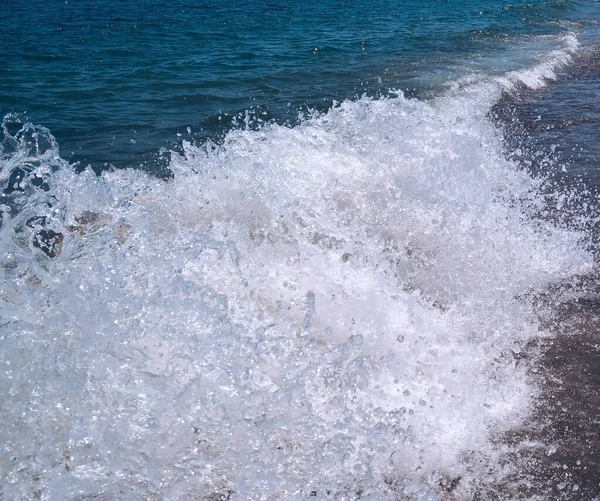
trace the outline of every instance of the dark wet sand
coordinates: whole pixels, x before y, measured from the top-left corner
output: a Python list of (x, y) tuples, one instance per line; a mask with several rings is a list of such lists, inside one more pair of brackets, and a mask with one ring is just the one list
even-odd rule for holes
[(556, 337), (531, 343), (524, 358), (538, 352), (539, 360), (533, 369), (541, 384), (542, 392), (536, 406), (532, 421), (523, 429), (514, 432), (503, 438), (507, 442), (518, 447), (518, 453), (511, 458), (519, 467), (521, 474), (517, 480), (519, 496), (526, 498), (536, 496), (543, 500), (586, 501), (600, 501), (600, 295), (594, 295), (569, 301), (558, 308), (558, 314), (551, 321), (550, 327)]
[[(591, 276), (575, 278), (570, 284), (563, 284), (536, 301), (542, 316), (545, 329), (553, 334), (552, 339), (540, 339), (533, 342), (519, 355), (527, 365), (534, 363), (532, 376), (537, 379), (542, 391), (529, 424), (502, 437), (501, 441), (519, 451), (508, 455), (507, 461), (518, 466), (520, 473), (507, 484), (496, 488), (495, 496), (482, 496), (482, 500), (534, 499), (542, 501), (600, 501), (600, 275)], [(600, 45), (591, 45), (584, 48), (558, 77), (557, 81), (538, 91), (523, 89), (515, 95), (506, 96), (493, 110), (492, 116), (505, 132), (507, 154), (534, 175), (548, 176), (546, 186), (548, 204), (541, 218), (549, 218), (559, 226), (580, 231), (587, 236), (583, 243), (600, 262), (600, 91)], [(571, 193), (568, 203), (556, 205), (556, 193)]]

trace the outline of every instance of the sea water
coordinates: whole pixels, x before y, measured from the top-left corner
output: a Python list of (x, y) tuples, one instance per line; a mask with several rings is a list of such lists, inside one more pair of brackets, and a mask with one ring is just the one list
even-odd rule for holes
[[(0, 265), (0, 498), (8, 500), (361, 499), (379, 500), (592, 499), (600, 492), (596, 470), (589, 470), (585, 486), (572, 475), (576, 464), (552, 464), (562, 445), (549, 436), (527, 439), (545, 395), (537, 347), (556, 338), (555, 313), (595, 277), (598, 160), (598, 6), (590, 1), (478, 2), (460, 1), (404, 2), (164, 2), (7, 2), (2, 5), (0, 108), (2, 115)], [(542, 482), (521, 459), (533, 448), (545, 459), (537, 470), (558, 471)], [(598, 443), (589, 441), (589, 464)]]

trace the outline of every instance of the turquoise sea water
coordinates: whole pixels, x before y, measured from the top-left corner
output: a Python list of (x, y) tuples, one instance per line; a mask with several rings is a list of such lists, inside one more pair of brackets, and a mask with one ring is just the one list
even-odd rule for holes
[(232, 118), (250, 112), (254, 120), (296, 121), (299, 109), (328, 109), (333, 101), (385, 94), (390, 88), (421, 96), (442, 92), (450, 82), (472, 72), (498, 73), (524, 67), (537, 52), (553, 46), (544, 37), (596, 30), (595, 2), (538, 1), (534, 2), (495, 2), (445, 1), (409, 2), (380, 1), (360, 2), (231, 2), (189, 1), (81, 2), (8, 0), (3, 4), (0, 94), (0, 114), (27, 113), (28, 121), (48, 127), (60, 144), (65, 158), (99, 167), (106, 163), (124, 167), (152, 161), (160, 147), (174, 147), (189, 126), (196, 141), (221, 134), (231, 126)]
[[(600, 102), (600, 11), (597, 1), (464, 1), (151, 1), (4, 0), (0, 8), (0, 217), (0, 500), (259, 500), (349, 499), (430, 501), (495, 500), (597, 500), (600, 492), (599, 436), (593, 402), (597, 391), (597, 287)], [(577, 352), (569, 363), (559, 357)]]

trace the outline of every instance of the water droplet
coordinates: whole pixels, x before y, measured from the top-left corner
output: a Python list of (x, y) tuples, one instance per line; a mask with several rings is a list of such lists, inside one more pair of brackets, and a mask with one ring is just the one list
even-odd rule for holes
[(350, 336), (348, 343), (351, 345), (355, 346), (359, 346), (363, 344), (363, 336), (359, 334), (354, 335)]

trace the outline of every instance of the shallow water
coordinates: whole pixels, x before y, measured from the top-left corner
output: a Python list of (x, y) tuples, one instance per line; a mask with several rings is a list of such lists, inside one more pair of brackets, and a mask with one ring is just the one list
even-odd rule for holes
[[(115, 26), (138, 26), (143, 36), (121, 46), (153, 48), (135, 52), (142, 62), (173, 50), (164, 64), (184, 66), (169, 84), (162, 76), (146, 76), (147, 89), (184, 93), (193, 68), (177, 62), (195, 52), (174, 49), (191, 31), (169, 29), (192, 13), (218, 33), (225, 18), (229, 35), (259, 19), (271, 19), (246, 35), (250, 45), (267, 25), (278, 42), (271, 57), (289, 57), (288, 43), (314, 45), (306, 33), (320, 33), (318, 51), (264, 67), (240, 49), (215, 81), (198, 78), (236, 97), (221, 114), (218, 99), (195, 113), (195, 128), (212, 115), (213, 124), (197, 134), (186, 131), (185, 105), (158, 114), (147, 131), (148, 149), (128, 140), (128, 122), (113, 107), (132, 102), (131, 116), (152, 116), (145, 94), (116, 93), (96, 104), (101, 114), (88, 113), (77, 92), (61, 96), (60, 107), (74, 110), (72, 125), (38, 96), (57, 99), (50, 77), (5, 87), (3, 93), (22, 104), (29, 85), (30, 114), (47, 118), (31, 122), (12, 112), (3, 119), (0, 285), (0, 398), (0, 496), (9, 499), (453, 499), (594, 499), (596, 476), (593, 388), (581, 389), (582, 406), (571, 400), (556, 408), (549, 401), (574, 385), (570, 373), (552, 365), (555, 347), (595, 346), (593, 306), (596, 295), (595, 182), (597, 103), (589, 98), (595, 86), (593, 3), (560, 2), (494, 6), (474, 13), (466, 1), (448, 11), (447, 3), (397, 12), (384, 2), (371, 5), (373, 15), (364, 20), (359, 7), (321, 4), (317, 7), (254, 10), (251, 3), (235, 3), (216, 11), (181, 2), (182, 8), (120, 6), (120, 13), (62, 3), (60, 20), (79, 14), (69, 25), (79, 37), (94, 25), (94, 44), (104, 44)], [(365, 96), (350, 98), (376, 72), (399, 39), (408, 56), (400, 59), (393, 92), (383, 78), (371, 80)], [(252, 75), (277, 75), (282, 98), (265, 96), (250, 110), (252, 78), (241, 79), (247, 59)], [(409, 20), (429, 13), (426, 33), (444, 28), (443, 35), (424, 44)], [(141, 169), (102, 169), (104, 161), (136, 168), (149, 158), (171, 174), (160, 177)], [(363, 41), (362, 22), (372, 34), (354, 60), (346, 58), (354, 41)], [(84, 67), (72, 70), (99, 84), (98, 73)], [(79, 157), (59, 151), (66, 142), (84, 151)], [(71, 134), (76, 119), (89, 124), (86, 134)], [(8, 45), (22, 60), (28, 59), (15, 37)], [(122, 135), (106, 148), (107, 126)], [(36, 55), (28, 71), (49, 69)], [(314, 60), (332, 72), (316, 79)], [(401, 34), (390, 42), (379, 22)], [(299, 25), (282, 37), (284, 19)], [(370, 43), (380, 48), (361, 66)], [(90, 156), (94, 168), (70, 162)], [(297, 112), (322, 100), (320, 111)], [(162, 47), (159, 35), (179, 41)], [(14, 3), (23, 10), (49, 6)], [(329, 26), (311, 22), (332, 15)], [(174, 144), (172, 151), (158, 154), (164, 144)], [(579, 426), (567, 435), (563, 423)], [(21, 39), (35, 40), (35, 29)]]

